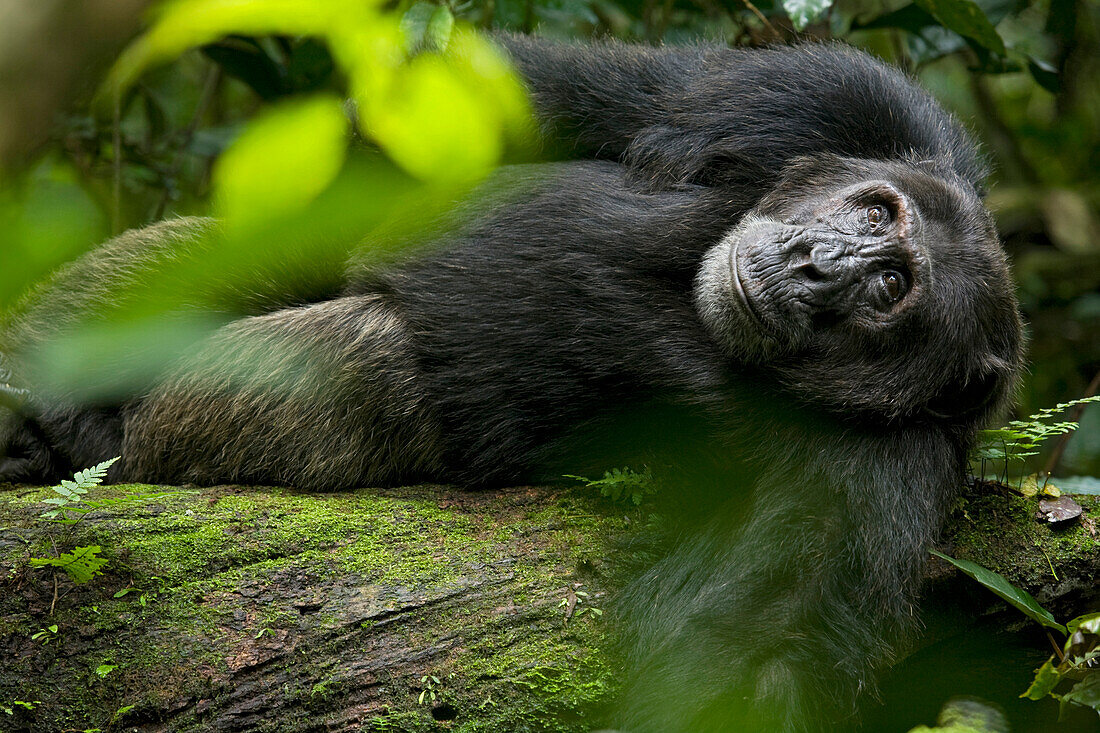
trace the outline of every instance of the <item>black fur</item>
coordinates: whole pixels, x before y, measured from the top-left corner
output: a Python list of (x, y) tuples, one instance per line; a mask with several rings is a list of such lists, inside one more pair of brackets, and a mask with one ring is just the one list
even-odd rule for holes
[[(338, 297), (291, 307), (270, 297), (251, 315), (233, 321), (165, 373), (115, 405), (83, 406), (70, 394), (37, 391), (29, 365), (39, 345), (97, 315), (102, 299), (166, 251), (184, 259), (209, 225), (182, 222), (123, 236), (60, 275), (7, 321), (0, 350), (13, 362), (2, 478), (39, 479), (122, 452), (114, 478), (145, 481), (272, 482), (319, 489), (431, 479), (476, 484), (508, 483), (643, 459), (674, 467), (662, 499), (679, 519), (680, 542), (622, 594), (618, 615), (628, 666), (618, 724), (632, 731), (814, 730), (842, 722), (911, 624), (916, 574), (962, 473), (965, 450), (977, 426), (1007, 401), (1022, 360), (1021, 328), (1005, 259), (978, 195), (983, 170), (964, 133), (930, 98), (897, 73), (848, 48), (820, 46), (754, 51), (557, 46), (504, 37), (556, 134), (575, 141), (577, 155), (610, 159), (502, 172), (495, 187), (510, 191), (406, 260), (381, 266), (353, 257)], [(902, 275), (904, 297), (883, 298), (880, 270)], [(888, 215), (882, 227), (867, 219), (877, 201)]]
[(773, 186), (785, 165), (795, 158), (826, 153), (864, 159), (934, 160), (980, 191), (987, 171), (965, 132), (930, 96), (897, 70), (840, 43), (764, 49), (732, 49), (718, 46), (674, 47), (634, 46), (611, 42), (596, 45), (550, 44), (527, 36), (503, 35), (498, 38), (532, 88), (533, 97), (546, 129), (575, 155), (623, 161), (643, 180), (662, 187), (686, 183), (721, 184), (760, 195)]

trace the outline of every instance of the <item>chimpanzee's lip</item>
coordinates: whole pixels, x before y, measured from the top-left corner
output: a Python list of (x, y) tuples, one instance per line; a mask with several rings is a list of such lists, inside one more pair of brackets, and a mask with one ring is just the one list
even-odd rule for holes
[(771, 330), (764, 321), (760, 314), (745, 290), (741, 277), (738, 254), (741, 241), (739, 236), (731, 247), (730, 256), (731, 279), (738, 297), (751, 317), (763, 331), (767, 332)]

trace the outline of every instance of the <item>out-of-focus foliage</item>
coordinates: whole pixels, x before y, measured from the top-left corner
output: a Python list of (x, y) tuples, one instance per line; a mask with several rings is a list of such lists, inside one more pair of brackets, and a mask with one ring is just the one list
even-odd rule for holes
[(10, 242), (1, 255), (9, 266), (0, 268), (0, 306), (9, 310), (26, 285), (105, 237), (108, 223), (114, 232), (177, 213), (214, 213), (221, 225), (195, 236), (207, 240), (150, 264), (138, 282), (119, 278), (108, 318), (101, 315), (30, 355), (45, 388), (97, 400), (131, 392), (235, 312), (232, 292), (257, 292), (269, 281), (295, 282), (305, 298), (334, 291), (347, 254), (368, 237), (380, 250), (399, 233), (393, 221), (416, 228), (489, 173), (507, 155), (524, 156), (533, 128), (525, 93), (500, 52), (467, 24), (433, 11), (425, 30), (401, 21), (403, 15), (360, 0), (305, 3), (282, 0), (179, 0), (160, 6), (148, 29), (123, 52), (91, 101), (57, 126), (57, 149), (20, 177), (10, 170), (0, 197), (0, 222)]

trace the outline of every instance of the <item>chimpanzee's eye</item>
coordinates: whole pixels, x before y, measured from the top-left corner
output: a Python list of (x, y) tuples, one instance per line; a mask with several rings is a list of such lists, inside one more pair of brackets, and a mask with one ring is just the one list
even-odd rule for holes
[(906, 293), (908, 289), (908, 285), (905, 276), (898, 272), (894, 271), (887, 271), (882, 273), (881, 278), (881, 283), (882, 291), (889, 303), (894, 303), (900, 300)]
[(869, 226), (872, 231), (877, 231), (884, 227), (889, 221), (890, 217), (889, 210), (884, 206), (880, 204), (875, 204), (867, 208), (865, 213)]

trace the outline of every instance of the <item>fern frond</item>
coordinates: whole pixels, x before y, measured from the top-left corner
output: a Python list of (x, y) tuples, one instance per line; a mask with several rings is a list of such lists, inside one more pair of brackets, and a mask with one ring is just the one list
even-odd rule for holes
[(77, 584), (85, 583), (102, 574), (100, 569), (107, 564), (108, 560), (98, 555), (103, 549), (99, 546), (75, 547), (71, 553), (64, 553), (56, 558), (30, 558), (31, 567), (54, 567), (63, 571)]
[[(117, 456), (90, 468), (87, 468), (74, 474), (74, 481), (78, 489), (82, 489), (83, 494), (89, 489), (102, 483), (106, 476), (108, 469), (121, 458)], [(62, 484), (68, 483), (63, 481)]]
[(63, 480), (57, 485), (50, 488), (57, 496), (43, 500), (58, 507), (39, 515), (44, 518), (64, 524), (72, 524), (79, 520), (70, 517), (69, 513), (86, 514), (90, 509), (76, 506), (82, 502), (86, 503), (85, 496), (89, 490), (101, 484), (105, 478), (108, 470), (121, 457), (114, 457), (89, 468), (76, 472), (72, 480)]

